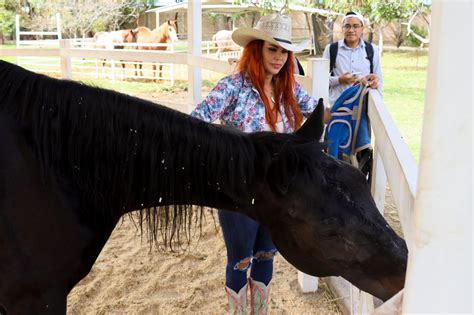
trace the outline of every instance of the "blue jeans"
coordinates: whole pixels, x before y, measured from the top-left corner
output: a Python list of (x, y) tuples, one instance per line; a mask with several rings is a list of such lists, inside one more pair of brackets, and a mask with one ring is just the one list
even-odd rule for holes
[(224, 210), (218, 210), (219, 221), (222, 229), (227, 252), (226, 279), (226, 286), (237, 292), (247, 283), (247, 271), (251, 268), (251, 275), (252, 279), (262, 282), (266, 285), (271, 281), (273, 272), (273, 258), (277, 251), (275, 246), (272, 241), (269, 230), (253, 220), (241, 214)]

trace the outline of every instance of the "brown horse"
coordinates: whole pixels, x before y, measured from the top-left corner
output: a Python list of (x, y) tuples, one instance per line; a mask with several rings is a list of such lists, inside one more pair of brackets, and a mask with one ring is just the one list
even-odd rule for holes
[[(155, 29), (152, 32), (149, 28), (141, 26), (137, 28), (133, 31), (136, 37), (136, 42), (139, 44), (153, 43), (154, 44), (163, 44), (169, 42), (176, 42), (178, 38), (177, 37), (177, 21), (173, 20), (168, 20), (167, 22), (163, 23), (160, 27)], [(147, 46), (139, 45), (137, 49), (146, 50), (165, 50), (168, 48), (165, 46)], [(162, 66), (163, 65), (159, 64), (159, 76), (161, 79), (162, 73)], [(142, 64), (139, 62), (140, 75), (143, 76), (142, 68)], [(153, 71), (155, 77), (156, 75), (156, 64), (153, 64)], [(137, 75), (137, 71), (136, 69), (135, 75)]]
[[(137, 41), (136, 34), (132, 29), (127, 29), (125, 30), (121, 30), (109, 32), (99, 32), (94, 35), (93, 41), (94, 43), (93, 47), (99, 49), (124, 49), (124, 46), (118, 44), (129, 43), (134, 43)], [(122, 68), (125, 69), (125, 63), (122, 62)], [(102, 65), (105, 66), (105, 60), (104, 58)]]

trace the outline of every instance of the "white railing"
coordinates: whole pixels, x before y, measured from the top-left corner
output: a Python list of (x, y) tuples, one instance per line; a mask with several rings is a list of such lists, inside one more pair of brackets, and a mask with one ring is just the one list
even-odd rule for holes
[[(112, 49), (97, 48), (92, 38), (83, 38), (81, 39), (55, 40), (21, 41), (21, 46), (17, 46), (17, 51), (9, 50), (9, 54), (17, 56), (17, 63), (22, 66), (31, 70), (45, 73), (58, 74), (63, 73), (69, 78), (79, 76), (99, 79), (104, 78), (114, 80), (137, 79), (157, 79), (169, 82), (172, 86), (178, 80), (187, 80), (187, 68), (185, 62), (166, 62), (170, 59), (162, 56), (166, 54), (177, 54), (186, 55), (187, 49), (187, 42), (163, 43), (115, 43), (110, 46), (122, 46), (123, 49)], [(230, 58), (240, 58), (240, 51), (228, 51), (217, 53), (217, 49), (210, 49), (203, 44), (203, 52), (206, 57), (226, 61)], [(71, 66), (61, 65), (60, 56), (67, 59)], [(141, 47), (161, 48), (163, 50), (141, 50)], [(212, 79), (212, 75), (209, 71), (202, 75), (208, 79)], [(155, 58), (149, 58), (150, 54), (154, 54)], [(208, 42), (207, 46), (213, 43)], [(82, 53), (77, 51), (81, 49)], [(61, 70), (64, 66), (66, 69)]]
[[(374, 157), (371, 192), (379, 210), (383, 215), (387, 183), (392, 193), (392, 197), (397, 207), (404, 237), (409, 249), (414, 237), (414, 221), (413, 214), (417, 180), (418, 167), (387, 109), (380, 94), (376, 89), (369, 92), (368, 113), (371, 122), (374, 150)], [(367, 293), (359, 290), (343, 279), (338, 277), (329, 277), (327, 281), (332, 290), (338, 297), (338, 302), (344, 314), (371, 314), (381, 302)]]

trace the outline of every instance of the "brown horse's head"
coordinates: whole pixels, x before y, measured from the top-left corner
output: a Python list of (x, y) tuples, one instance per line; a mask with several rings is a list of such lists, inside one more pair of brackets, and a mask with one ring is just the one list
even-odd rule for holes
[[(270, 162), (262, 162), (264, 180), (251, 190), (255, 193), (254, 204), (247, 214), (253, 217), (270, 229), (274, 243), (285, 258), (302, 272), (317, 276), (342, 276), (361, 289), (368, 292), (381, 299), (386, 300), (403, 288), (404, 284), (408, 253), (405, 241), (398, 236), (379, 212), (373, 200), (365, 178), (359, 170), (348, 164), (325, 154), (316, 142), (321, 136), (323, 128), (322, 121), (322, 103), (315, 112), (292, 138), (281, 137), (283, 145), (274, 145), (274, 152)], [(259, 146), (269, 142), (267, 133), (253, 134)]]
[(158, 29), (162, 39), (163, 40), (159, 42), (175, 42), (178, 40), (177, 33), (177, 21), (175, 20), (168, 20), (168, 21), (162, 24)]
[(135, 30), (131, 29), (125, 29), (127, 30), (122, 30), (122, 35), (124, 44), (125, 43), (136, 43), (137, 41), (137, 33)]

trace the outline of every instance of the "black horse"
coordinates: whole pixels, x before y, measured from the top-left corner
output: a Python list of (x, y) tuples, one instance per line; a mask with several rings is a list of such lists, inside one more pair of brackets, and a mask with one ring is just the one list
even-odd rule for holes
[(325, 154), (318, 140), (322, 132), (322, 108), (321, 104), (299, 131), (294, 134), (257, 133), (246, 134), (220, 126), (208, 124), (176, 111), (136, 98), (70, 81), (58, 80), (30, 72), (9, 63), (0, 62), (0, 313), (65, 313), (67, 293), (88, 273), (121, 216), (138, 209), (140, 221), (153, 240), (161, 236), (169, 244), (190, 238), (190, 227), (201, 219), (202, 206), (227, 209), (245, 214), (268, 227), (281, 254), (300, 271), (317, 276), (342, 276), (358, 287), (384, 300), (388, 299), (403, 288), (407, 259), (406, 243), (397, 236), (377, 210), (363, 176), (358, 170)]

